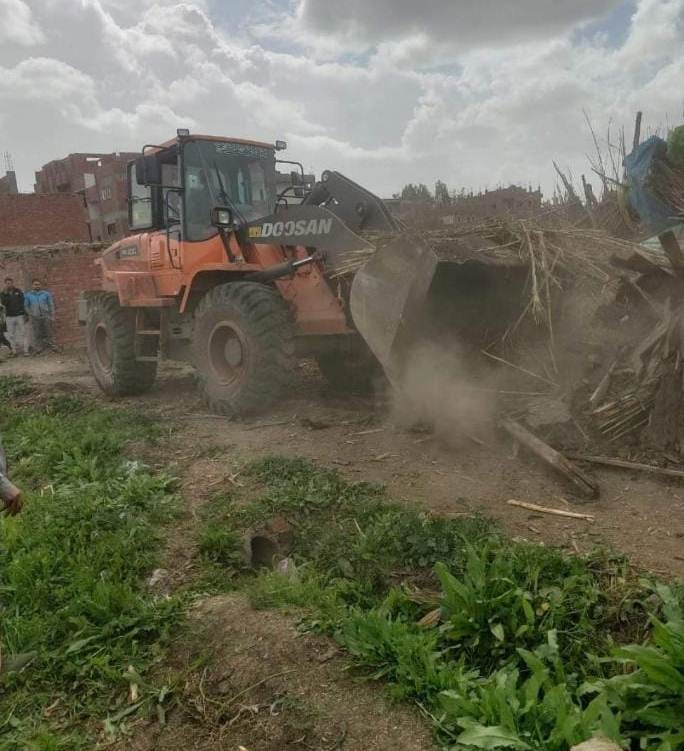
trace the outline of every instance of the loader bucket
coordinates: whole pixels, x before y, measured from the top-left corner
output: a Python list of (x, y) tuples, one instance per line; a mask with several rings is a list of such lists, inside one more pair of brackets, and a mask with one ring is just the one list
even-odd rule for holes
[(350, 306), (354, 324), (394, 385), (398, 385), (415, 348), (426, 343), (467, 356), (469, 352), (478, 352), (492, 341), (502, 337), (510, 326), (523, 315), (527, 298), (524, 292), (528, 276), (528, 268), (515, 253), (492, 253), (483, 251), (483, 241), (475, 237), (440, 247), (436, 242), (429, 247), (419, 238), (404, 234), (378, 250), (356, 274), (351, 287)]
[(395, 381), (399, 378), (401, 365), (398, 359), (399, 344), (404, 332), (420, 315), (438, 263), (437, 255), (417, 238), (404, 236), (397, 238), (376, 252), (355, 276), (351, 287), (350, 302), (351, 315), (357, 329), (383, 367), (390, 381)]

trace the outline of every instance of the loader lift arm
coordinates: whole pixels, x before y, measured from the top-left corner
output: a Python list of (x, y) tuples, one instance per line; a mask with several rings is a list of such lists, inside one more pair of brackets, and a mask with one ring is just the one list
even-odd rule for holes
[(364, 231), (391, 232), (399, 231), (400, 227), (381, 199), (357, 183), (336, 171), (326, 170), (302, 203), (308, 205), (324, 207), (337, 216), (347, 227), (355, 232)]

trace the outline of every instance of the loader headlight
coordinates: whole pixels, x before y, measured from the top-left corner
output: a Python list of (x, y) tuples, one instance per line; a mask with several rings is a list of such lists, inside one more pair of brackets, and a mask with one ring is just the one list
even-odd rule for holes
[(227, 207), (213, 207), (211, 214), (212, 225), (223, 228), (231, 228), (233, 225), (233, 217), (232, 210)]

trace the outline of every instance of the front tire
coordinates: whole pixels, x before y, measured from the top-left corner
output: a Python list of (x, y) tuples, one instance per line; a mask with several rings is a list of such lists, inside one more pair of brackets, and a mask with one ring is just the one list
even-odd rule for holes
[(216, 286), (205, 295), (196, 309), (193, 339), (193, 359), (197, 372), (201, 396), (212, 412), (232, 416), (239, 416), (264, 410), (274, 403), (290, 384), (294, 363), (294, 333), (287, 305), (274, 290), (261, 284), (250, 282), (233, 282)]
[(136, 359), (135, 340), (136, 313), (133, 309), (120, 307), (116, 294), (98, 293), (89, 299), (86, 325), (86, 336), (87, 352), (92, 372), (100, 388), (106, 393), (113, 396), (137, 395), (146, 392), (153, 386), (157, 371), (157, 362), (141, 362)]

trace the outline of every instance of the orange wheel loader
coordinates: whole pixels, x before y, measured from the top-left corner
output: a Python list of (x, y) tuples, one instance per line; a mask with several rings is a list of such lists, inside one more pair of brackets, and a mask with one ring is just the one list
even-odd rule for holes
[[(302, 165), (275, 158), (285, 145), (193, 134), (179, 130), (176, 138), (161, 145), (145, 145), (139, 158), (128, 165), (130, 235), (108, 247), (98, 260), (102, 274), (102, 290), (85, 292), (79, 301), (79, 320), (85, 327), (87, 350), (93, 374), (103, 391), (113, 395), (139, 394), (152, 388), (161, 358), (191, 361), (196, 371), (202, 398), (213, 412), (235, 416), (267, 408), (288, 388), (296, 355), (315, 356), (324, 375), (337, 384), (359, 387), (369, 380), (380, 359), (383, 365), (399, 324), (394, 312), (388, 322), (387, 313), (410, 294), (401, 266), (382, 274), (382, 279), (360, 275), (359, 289), (353, 292), (350, 280), (329, 278), (343, 254), (373, 248), (356, 233), (363, 231), (396, 232), (397, 224), (379, 198), (337, 172), (324, 172), (319, 183), (306, 187)], [(295, 167), (284, 190), (275, 189), (279, 162)], [(411, 275), (415, 275), (416, 248), (409, 248)]]

